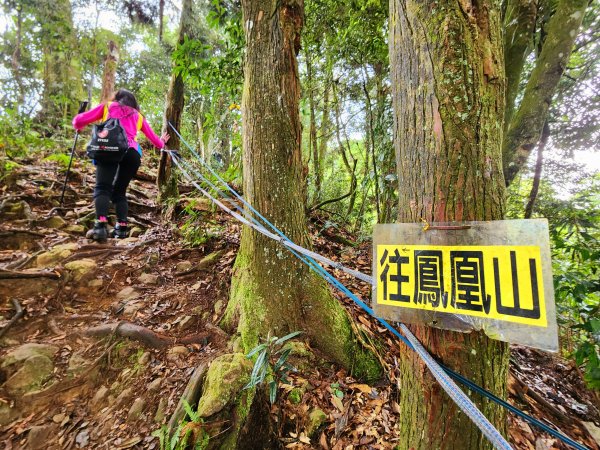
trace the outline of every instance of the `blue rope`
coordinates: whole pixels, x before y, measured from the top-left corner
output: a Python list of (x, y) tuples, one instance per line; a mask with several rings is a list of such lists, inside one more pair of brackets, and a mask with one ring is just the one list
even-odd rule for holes
[[(589, 450), (589, 449), (511, 405), (473, 382), (440, 363), (438, 363), (444, 372), (470, 389), (491, 400), (562, 441), (578, 450)], [(310, 269), (317, 273), (347, 296), (411, 349), (416, 350), (409, 340), (387, 322), (375, 314), (374, 310), (361, 300), (344, 285), (322, 267), (312, 258), (301, 254), (287, 247), (293, 254), (308, 265)], [(200, 156), (185, 140), (169, 121), (170, 126), (180, 139), (201, 163), (205, 167), (236, 197), (281, 237), (287, 241), (291, 242), (286, 235), (262, 215), (238, 193), (227, 184)], [(231, 199), (204, 176), (192, 168), (194, 172), (204, 180), (220, 194), (229, 199)], [(257, 220), (244, 214), (257, 225), (262, 225)], [(244, 213), (243, 209), (234, 204), (236, 208)]]

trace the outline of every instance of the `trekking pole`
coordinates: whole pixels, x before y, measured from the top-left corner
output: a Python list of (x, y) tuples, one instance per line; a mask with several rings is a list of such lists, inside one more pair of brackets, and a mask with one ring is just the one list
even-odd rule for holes
[[(76, 131), (75, 136), (74, 143), (72, 147), (68, 166), (63, 186), (60, 201), (60, 205), (62, 208), (68, 178), (73, 158), (77, 143), (79, 133), (80, 132)], [(78, 113), (79, 114), (85, 111), (87, 107), (88, 103), (87, 101), (81, 101)]]

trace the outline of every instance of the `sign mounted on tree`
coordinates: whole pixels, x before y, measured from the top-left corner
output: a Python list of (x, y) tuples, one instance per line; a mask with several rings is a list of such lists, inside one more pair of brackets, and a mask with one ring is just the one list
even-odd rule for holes
[(429, 227), (418, 224), (381, 224), (375, 226), (373, 248), (374, 279), (373, 301), (374, 309), (379, 316), (396, 321), (425, 324), (439, 328), (466, 332), (481, 329), (491, 338), (553, 351), (558, 351), (558, 341), (547, 221), (543, 219), (484, 222), (466, 222), (458, 226), (439, 224)]

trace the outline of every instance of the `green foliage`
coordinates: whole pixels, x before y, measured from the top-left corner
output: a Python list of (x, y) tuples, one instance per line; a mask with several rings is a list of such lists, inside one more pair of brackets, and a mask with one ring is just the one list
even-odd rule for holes
[(206, 22), (201, 21), (196, 39), (187, 37), (175, 49), (172, 56), (175, 67), (175, 73), (181, 75), (192, 93), (187, 104), (188, 110), (198, 118), (192, 129), (199, 134), (198, 140), (204, 148), (207, 159), (219, 169), (227, 169), (230, 165), (238, 163), (241, 146), (241, 115), (239, 111), (243, 81), (242, 56), (244, 45), (244, 36), (241, 24), (241, 14), (240, 7), (221, 0), (211, 0), (205, 18)]
[(70, 154), (62, 153), (55, 153), (43, 159), (46, 161), (53, 161), (57, 163), (64, 170), (66, 170), (68, 166), (70, 158)]
[(17, 110), (8, 108), (0, 113), (0, 152), (11, 158), (15, 158), (24, 156), (33, 151), (41, 151), (50, 149), (54, 149), (65, 141), (58, 140), (56, 135), (54, 139), (44, 136), (44, 128), (35, 125), (33, 119), (20, 114)]
[(259, 385), (268, 380), (269, 392), (269, 397), (271, 404), (275, 403), (277, 395), (277, 389), (279, 382), (287, 383), (286, 375), (293, 369), (287, 362), (292, 348), (284, 348), (283, 344), (287, 341), (302, 333), (298, 331), (289, 334), (281, 338), (267, 336), (266, 342), (260, 344), (250, 351), (246, 356), (248, 358), (256, 357), (249, 383), (243, 389), (251, 389)]
[(219, 236), (222, 230), (221, 226), (215, 222), (208, 219), (206, 211), (201, 208), (197, 208), (199, 200), (192, 199), (184, 208), (181, 214), (186, 218), (180, 228), (180, 232), (185, 241), (190, 245), (194, 247), (202, 245), (210, 240)]
[(600, 304), (600, 282), (598, 270), (600, 259), (600, 215), (599, 211), (600, 195), (596, 185), (596, 192), (581, 192), (567, 202), (558, 201), (550, 206), (561, 212), (555, 216), (551, 234), (553, 249), (555, 288), (557, 303), (558, 319), (561, 325), (569, 327), (575, 347), (574, 355), (578, 364), (585, 367), (585, 378), (590, 387), (600, 389)]
[(330, 386), (332, 391), (334, 395), (340, 399), (340, 400), (344, 398), (344, 393), (340, 388), (340, 387), (339, 383), (332, 383)]
[(600, 389), (600, 295), (599, 263), (600, 259), (600, 175), (596, 175), (587, 185), (580, 185), (577, 192), (565, 199), (560, 199), (547, 183), (543, 184), (537, 204), (536, 211), (538, 216), (546, 217), (549, 222), (553, 264), (554, 284), (557, 310), (557, 318), (561, 332), (561, 347), (566, 354), (575, 358), (576, 362), (583, 368), (586, 381), (591, 388)]
[(172, 436), (169, 435), (169, 429), (167, 425), (163, 425), (160, 429), (153, 431), (152, 436), (159, 438), (160, 450), (187, 450), (192, 445), (193, 450), (202, 450), (207, 449), (210, 437), (203, 428), (203, 419), (199, 417), (197, 411), (194, 411), (187, 401), (184, 400), (184, 407), (186, 414), (185, 418), (179, 423)]

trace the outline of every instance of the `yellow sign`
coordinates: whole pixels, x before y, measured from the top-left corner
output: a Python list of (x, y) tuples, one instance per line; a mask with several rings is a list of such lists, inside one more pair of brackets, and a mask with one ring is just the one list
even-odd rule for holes
[(439, 246), (417, 245), (376, 245), (376, 271), (377, 281), (376, 300), (377, 304), (486, 318), (542, 327), (547, 327), (547, 322), (540, 247), (536, 246)]

